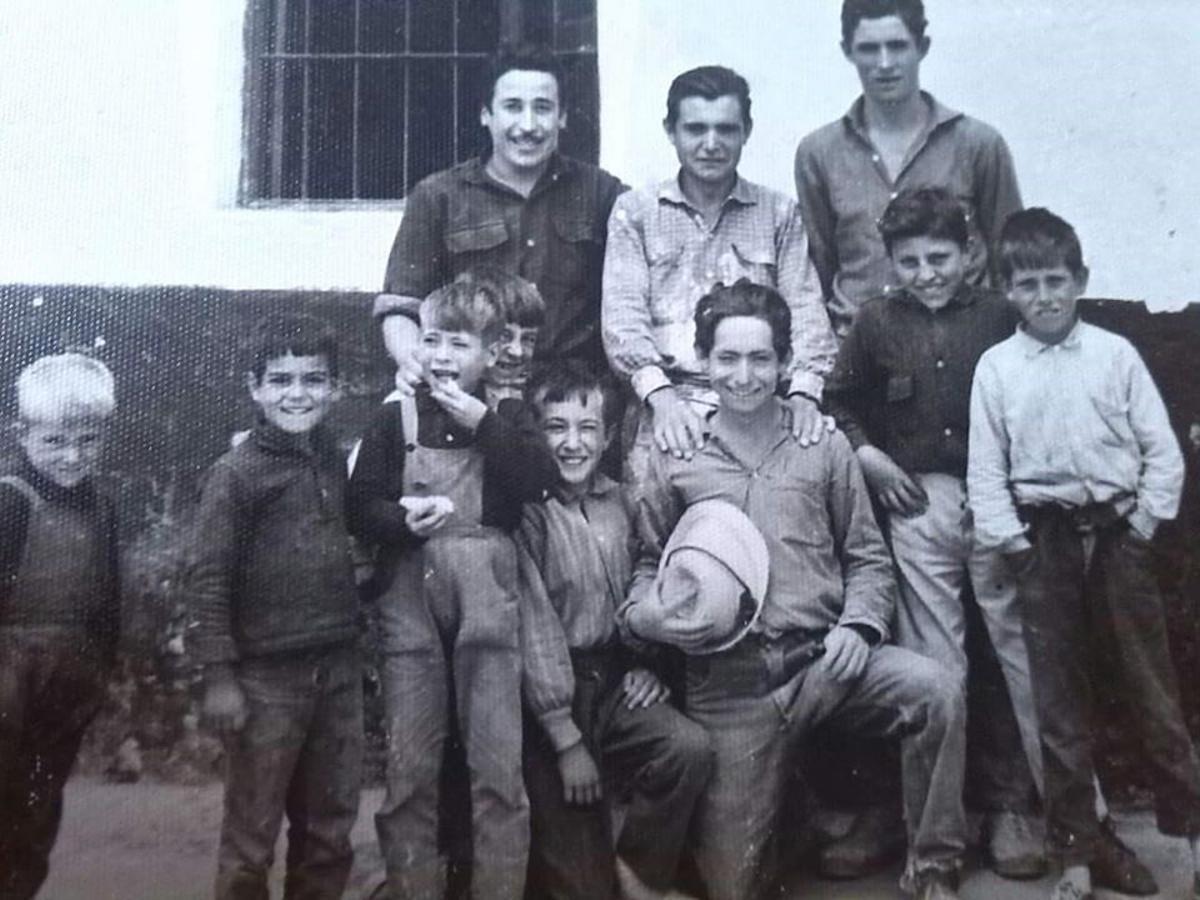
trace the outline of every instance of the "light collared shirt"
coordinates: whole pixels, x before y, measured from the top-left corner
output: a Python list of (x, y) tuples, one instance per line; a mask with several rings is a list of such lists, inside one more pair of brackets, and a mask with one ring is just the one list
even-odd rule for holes
[(560, 751), (580, 740), (579, 730), (571, 718), (574, 685), (569, 651), (614, 649), (617, 641), (616, 613), (625, 596), (632, 572), (631, 516), (619, 485), (599, 473), (582, 496), (570, 499), (556, 495), (539, 504), (527, 505), (515, 537), (523, 572), (521, 619), (525, 702), (544, 728), (553, 745)]
[(809, 257), (807, 237), (795, 202), (785, 196), (739, 177), (711, 227), (683, 195), (676, 176), (652, 190), (630, 191), (617, 199), (610, 218), (603, 280), (602, 325), (604, 346), (613, 370), (630, 381), (639, 398), (644, 399), (653, 391), (670, 384), (708, 385), (705, 367), (696, 357), (694, 315), (698, 301), (719, 282), (730, 285), (742, 278), (778, 289), (792, 310), (792, 356), (789, 392), (801, 392), (819, 401), (825, 377), (831, 370), (837, 350), (816, 273)]
[(1017, 506), (1052, 504), (1075, 508), (1093, 503), (1134, 504), (1129, 524), (1145, 536), (1152, 535), (1159, 521), (1173, 518), (1178, 511), (1184, 474), (1182, 455), (1161, 397), (1141, 357), (1125, 338), (1080, 321), (1061, 343), (1045, 345), (1022, 330), (985, 353), (977, 366), (971, 398), (967, 487), (980, 544), (1012, 551), (1024, 545), (1024, 528), (1017, 515)]
[(800, 207), (809, 236), (812, 258), (818, 271), (835, 329), (844, 336), (859, 307), (867, 300), (893, 288), (893, 271), (878, 230), (878, 221), (890, 201), (902, 190), (923, 187), (943, 187), (959, 198), (967, 214), (971, 242), (967, 268), (967, 283), (988, 284), (988, 252), (1007, 217), (1023, 206), (1009, 149), (1000, 134), (988, 125), (940, 104), (929, 93), (921, 92), (929, 109), (928, 121), (904, 159), (898, 176), (893, 180), (868, 135), (860, 96), (842, 118), (813, 132), (800, 141), (795, 158), (795, 178)]
[(891, 559), (873, 515), (866, 486), (853, 451), (844, 435), (835, 431), (815, 445), (803, 448), (790, 432), (790, 419), (781, 400), (773, 400), (779, 408), (778, 436), (762, 460), (754, 465), (738, 458), (722, 435), (715, 417), (705, 443), (690, 461), (664, 453), (652, 453), (640, 496), (635, 498), (640, 550), (628, 599), (617, 619), (626, 632), (629, 609), (650, 596), (662, 551), (682, 513), (692, 504), (712, 498), (722, 499), (743, 510), (763, 535), (769, 552), (769, 582), (757, 629), (772, 638), (794, 630), (823, 631), (837, 625), (864, 625), (886, 639), (895, 602), (896, 588)]

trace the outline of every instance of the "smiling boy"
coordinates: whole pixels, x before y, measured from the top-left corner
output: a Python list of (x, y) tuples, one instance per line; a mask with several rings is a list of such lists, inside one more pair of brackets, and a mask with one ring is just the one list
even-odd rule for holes
[(1090, 651), (1097, 645), (1120, 675), (1103, 686), (1122, 693), (1149, 760), (1159, 830), (1190, 839), (1194, 866), (1200, 874), (1200, 764), (1181, 711), (1150, 544), (1159, 523), (1177, 514), (1184, 475), (1183, 459), (1163, 401), (1142, 359), (1128, 340), (1079, 320), (1076, 305), (1087, 288), (1088, 274), (1075, 230), (1061, 218), (1040, 207), (1012, 215), (999, 237), (999, 261), (1010, 299), (1025, 322), (1018, 332), (983, 355), (977, 367), (971, 397), (968, 489), (980, 543), (1003, 553), (1017, 583), (1045, 757), (1045, 795), (1050, 843), (1064, 867), (1054, 900), (1090, 898), (1093, 885), (1138, 894), (1156, 894), (1154, 881), (1095, 811), (1092, 710), (1101, 675), (1092, 669)]
[(373, 313), (380, 322), (387, 350), (397, 364), (396, 387), (409, 394), (423, 378), (415, 353), (419, 338), (417, 312), (422, 299), (466, 270), (485, 265), (528, 278), (542, 294), (547, 314), (535, 353), (539, 361), (573, 357), (601, 368), (605, 362), (599, 336), (601, 269), (605, 246), (605, 226), (615, 198), (625, 189), (619, 180), (596, 166), (560, 154), (559, 140), (568, 123), (565, 82), (559, 62), (547, 47), (502, 45), (490, 61), (480, 87), (480, 121), (487, 134), (487, 150), (480, 156), (423, 179), (406, 196), (404, 213), (388, 260), (383, 293), (375, 299)]
[(424, 387), (414, 396), (383, 405), (364, 435), (350, 485), (350, 518), (355, 535), (380, 547), (383, 588), (379, 600), (383, 658), (382, 675), (388, 742), (387, 795), (376, 822), (391, 897), (439, 897), (446, 887), (446, 864), (438, 848), (439, 778), (451, 715), (456, 717), (471, 774), (472, 833), (474, 841), (473, 897), (515, 900), (522, 895), (528, 847), (528, 803), (521, 778), (521, 712), (517, 558), (511, 535), (519, 521), (522, 504), (541, 500), (557, 480), (557, 467), (525, 402), (503, 398), (493, 410), (485, 403), (483, 377), (498, 357), (505, 316), (495, 284), (464, 278), (432, 293), (420, 306), (421, 333), (419, 352)]
[[(786, 776), (802, 743), (818, 725), (857, 738), (866, 735), (902, 737), (905, 807), (911, 850), (903, 885), (923, 900), (952, 898), (965, 830), (961, 804), (964, 702), (961, 684), (936, 662), (885, 642), (896, 597), (891, 562), (875, 521), (860, 471), (847, 439), (836, 431), (815, 446), (803, 447), (792, 434), (789, 408), (775, 393), (789, 366), (790, 309), (776, 290), (744, 281), (714, 289), (699, 302), (695, 315), (696, 353), (703, 360), (720, 405), (707, 421), (707, 438), (691, 460), (653, 453), (637, 511), (642, 547), (621, 621), (633, 638), (676, 645), (687, 651), (685, 709), (710, 733), (715, 753), (714, 774), (696, 809), (696, 859), (712, 900), (743, 900), (776, 873), (771, 863)], [(663, 616), (652, 589), (657, 568), (673, 529), (690, 506), (711, 499), (725, 500), (745, 513), (765, 539), (769, 556), (769, 578), (761, 614), (745, 639), (723, 651), (701, 654), (714, 626)]]
[(226, 739), (225, 809), (220, 840), (215, 896), (220, 900), (265, 895), (281, 819), (288, 816), (287, 882), (291, 891), (316, 898), (341, 897), (354, 859), (349, 837), (358, 810), (363, 737), (359, 608), (345, 519), (345, 463), (324, 423), (337, 398), (338, 355), (334, 338), (320, 321), (304, 316), (271, 316), (258, 323), (247, 385), (259, 419), (247, 438), (216, 461), (205, 479), (196, 520), (188, 584), (195, 620), (188, 636), (194, 658), (204, 667), (203, 716)]
[[(616, 619), (632, 569), (632, 522), (620, 487), (598, 469), (614, 431), (612, 390), (578, 362), (548, 367), (530, 385), (529, 396), (559, 470), (558, 486), (544, 504), (527, 505), (517, 542), (531, 569), (522, 612), (526, 709), (524, 773), (531, 806), (530, 896), (579, 900), (611, 900), (619, 882), (626, 897), (662, 897), (671, 888), (698, 795), (707, 781), (712, 760), (707, 733), (667, 702), (669, 691), (650, 666), (619, 641)], [(626, 796), (626, 815), (614, 841), (609, 796)]]

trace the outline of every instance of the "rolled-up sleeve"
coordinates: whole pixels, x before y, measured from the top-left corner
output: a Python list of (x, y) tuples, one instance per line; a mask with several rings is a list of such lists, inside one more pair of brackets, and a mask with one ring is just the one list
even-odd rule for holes
[(377, 317), (396, 312), (415, 315), (414, 299), (423, 298), (449, 278), (444, 243), (445, 220), (444, 205), (426, 183), (417, 185), (407, 197), (401, 221), (387, 263), (382, 294), (375, 298), (373, 312)]
[(650, 276), (643, 222), (644, 211), (639, 206), (637, 192), (628, 192), (617, 198), (608, 222), (608, 236), (603, 270), (602, 333), (604, 347), (612, 369), (624, 379), (630, 380), (638, 396), (643, 399), (652, 391), (670, 383), (662, 368), (663, 359), (653, 335), (650, 302)]
[(808, 237), (797, 205), (788, 199), (776, 237), (778, 289), (787, 302), (791, 313), (792, 360), (789, 367), (790, 383), (789, 393), (799, 393), (821, 400), (825, 377), (832, 371), (837, 352), (837, 344), (832, 330), (816, 268), (810, 257)]

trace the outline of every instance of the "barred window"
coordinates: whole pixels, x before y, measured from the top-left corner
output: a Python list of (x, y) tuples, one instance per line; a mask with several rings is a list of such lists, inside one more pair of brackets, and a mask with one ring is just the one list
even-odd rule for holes
[(564, 68), (569, 126), (560, 139), (564, 153), (595, 162), (598, 156), (598, 77), (596, 55), (596, 0), (249, 0), (246, 31), (245, 155), (240, 195), (244, 205), (298, 202), (395, 200), (402, 197), (422, 177), (486, 150), (488, 137), (478, 121), (486, 59), (500, 40), (541, 42), (553, 48)]

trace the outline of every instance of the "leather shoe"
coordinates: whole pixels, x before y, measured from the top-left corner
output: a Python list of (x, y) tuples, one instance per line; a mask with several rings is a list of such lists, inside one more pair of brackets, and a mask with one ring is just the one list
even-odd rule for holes
[(986, 849), (989, 865), (997, 874), (1006, 879), (1023, 880), (1040, 878), (1047, 872), (1047, 863), (1043, 835), (1038, 827), (1040, 822), (1028, 816), (1009, 811), (992, 814), (989, 823), (989, 835)]
[(892, 805), (870, 807), (858, 814), (846, 835), (827, 844), (820, 851), (817, 869), (820, 877), (838, 880), (859, 878), (874, 873), (900, 857), (906, 847), (906, 831), (899, 811)]
[(957, 892), (958, 880), (954, 873), (934, 869), (918, 873), (915, 880), (915, 900), (960, 900)]
[(1132, 850), (1121, 841), (1117, 835), (1111, 818), (1107, 817), (1100, 824), (1101, 837), (1096, 846), (1096, 853), (1089, 866), (1094, 887), (1136, 896), (1150, 896), (1158, 893), (1158, 886), (1153, 876)]

